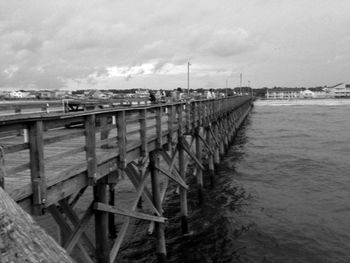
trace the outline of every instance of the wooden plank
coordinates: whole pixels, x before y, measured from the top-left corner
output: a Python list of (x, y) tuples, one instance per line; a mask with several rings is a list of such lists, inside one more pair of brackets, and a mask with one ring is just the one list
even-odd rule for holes
[(44, 145), (46, 145), (54, 143), (65, 140), (69, 140), (75, 138), (80, 137), (85, 135), (85, 131), (76, 131), (72, 132), (58, 136), (53, 137), (49, 138), (45, 138), (44, 141)]
[(47, 188), (44, 167), (44, 159), (43, 136), (43, 121), (37, 121), (30, 124), (28, 132), (29, 132), (30, 161), (30, 171), (32, 187), (33, 197), (32, 199), (33, 203), (33, 214), (41, 214), (43, 209), (46, 202), (46, 192)]
[(30, 163), (26, 163), (9, 169), (7, 169), (7, 173), (8, 175), (12, 175), (26, 170), (30, 169)]
[(8, 145), (3, 146), (3, 148), (6, 154), (12, 153), (24, 150), (29, 149), (29, 143), (23, 143), (14, 145), (10, 145), (6, 146)]
[(75, 148), (71, 150), (59, 153), (59, 154), (48, 157), (44, 159), (46, 163), (49, 163), (53, 161), (61, 159), (61, 158), (76, 154), (86, 151), (86, 147), (84, 146), (76, 148)]

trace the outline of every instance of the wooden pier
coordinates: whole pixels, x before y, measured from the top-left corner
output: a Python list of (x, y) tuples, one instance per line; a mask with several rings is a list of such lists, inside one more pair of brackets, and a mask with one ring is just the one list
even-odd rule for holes
[[(211, 183), (215, 183), (215, 169), (252, 106), (252, 98), (248, 96), (240, 96), (219, 99), (151, 105), (129, 108), (114, 108), (66, 113), (45, 113), (31, 117), (18, 115), (0, 117), (0, 183), (10, 197), (26, 211), (34, 216), (50, 213), (60, 227), (61, 237), (61, 245), (69, 255), (74, 251), (74, 259), (83, 262), (114, 262), (127, 233), (131, 218), (150, 221), (156, 237), (156, 251), (159, 262), (166, 262), (166, 239), (164, 232), (166, 218), (163, 215), (162, 206), (171, 179), (179, 188), (182, 233), (186, 234), (189, 230), (188, 223), (187, 190), (191, 187), (187, 184), (186, 175), (187, 165), (191, 162), (195, 165), (197, 185), (199, 192), (203, 191), (203, 170), (209, 174)], [(115, 196), (121, 181), (129, 180), (135, 189), (134, 198), (127, 209), (119, 204)], [(93, 193), (93, 199), (84, 210), (83, 215), (79, 217), (75, 205), (91, 188)], [(91, 239), (86, 233), (94, 217), (95, 236)], [(116, 232), (115, 223), (116, 216), (126, 217)], [(144, 204), (143, 209), (139, 209), (140, 199)]]

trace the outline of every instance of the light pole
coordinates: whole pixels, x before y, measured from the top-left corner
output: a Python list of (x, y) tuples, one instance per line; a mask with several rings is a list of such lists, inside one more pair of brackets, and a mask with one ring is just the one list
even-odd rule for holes
[(240, 95), (242, 95), (242, 73), (240, 73)]
[(190, 95), (189, 90), (189, 69), (191, 64), (190, 63), (189, 61), (187, 64), (187, 94), (189, 98), (189, 93)]

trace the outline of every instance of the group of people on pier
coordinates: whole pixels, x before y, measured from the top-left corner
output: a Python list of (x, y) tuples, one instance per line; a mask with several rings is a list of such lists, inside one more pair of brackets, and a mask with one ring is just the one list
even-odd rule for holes
[(175, 90), (166, 92), (163, 90), (150, 90), (149, 93), (149, 100), (150, 100), (152, 104), (167, 102), (171, 102), (186, 101), (190, 100), (207, 99), (214, 99), (220, 97), (225, 97), (225, 94), (221, 93), (214, 92), (214, 90), (210, 89), (203, 94), (196, 91), (190, 93), (188, 92), (183, 92), (182, 88), (179, 87)]

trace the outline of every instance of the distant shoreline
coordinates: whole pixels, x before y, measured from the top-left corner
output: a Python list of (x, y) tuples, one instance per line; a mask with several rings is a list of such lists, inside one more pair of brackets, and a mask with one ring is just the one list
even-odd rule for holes
[(259, 105), (261, 106), (265, 105), (282, 106), (296, 106), (301, 105), (299, 106), (308, 105), (321, 105), (319, 106), (326, 105), (332, 105), (337, 106), (346, 105), (350, 105), (350, 99), (339, 99), (331, 98), (323, 99), (325, 98), (319, 99), (313, 98), (315, 99), (301, 99), (285, 100), (257, 99), (254, 103), (255, 105)]

